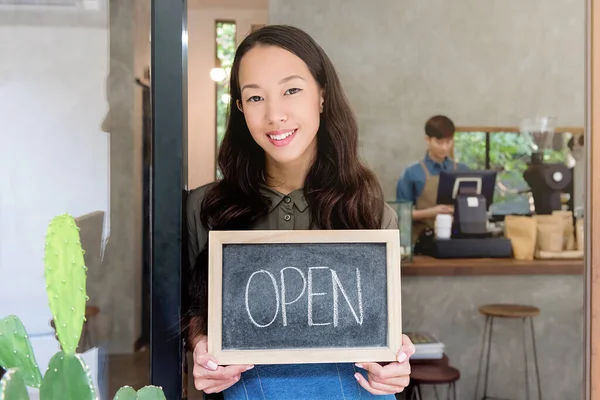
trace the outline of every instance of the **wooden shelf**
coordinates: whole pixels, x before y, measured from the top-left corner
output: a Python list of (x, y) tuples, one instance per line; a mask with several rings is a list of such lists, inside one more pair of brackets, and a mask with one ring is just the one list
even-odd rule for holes
[(412, 262), (402, 261), (402, 276), (452, 276), (475, 275), (556, 275), (582, 275), (584, 271), (584, 259), (541, 260), (523, 261), (507, 258), (486, 258), (464, 259), (439, 259), (423, 256), (415, 256)]

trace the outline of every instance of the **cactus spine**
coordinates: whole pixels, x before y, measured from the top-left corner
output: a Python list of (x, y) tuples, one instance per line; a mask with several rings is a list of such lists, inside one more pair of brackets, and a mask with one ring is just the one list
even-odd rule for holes
[(16, 368), (20, 370), (20, 374), (27, 385), (36, 388), (40, 386), (42, 378), (29, 340), (25, 328), (17, 316), (8, 316), (0, 321), (0, 365), (5, 369)]
[(25, 382), (21, 374), (20, 370), (13, 368), (7, 370), (5, 374), (0, 381), (0, 400), (29, 400), (29, 396), (27, 390)]
[(74, 354), (80, 339), (85, 315), (86, 295), (86, 269), (83, 256), (84, 252), (81, 246), (79, 230), (73, 217), (67, 214), (63, 214), (56, 217), (51, 221), (47, 230), (45, 252), (45, 270), (46, 288), (50, 307), (55, 323), (57, 335), (63, 350), (69, 354)]

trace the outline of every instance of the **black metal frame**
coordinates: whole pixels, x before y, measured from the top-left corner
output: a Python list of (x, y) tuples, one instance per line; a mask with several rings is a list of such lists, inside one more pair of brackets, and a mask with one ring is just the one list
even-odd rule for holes
[(162, 387), (167, 399), (182, 399), (182, 366), (183, 350), (181, 334), (182, 270), (187, 264), (186, 247), (183, 237), (185, 224), (185, 201), (187, 188), (187, 0), (151, 0), (151, 81), (152, 109), (152, 158), (150, 211), (151, 249), (150, 271), (151, 303), (151, 330), (150, 339), (151, 361), (151, 384)]

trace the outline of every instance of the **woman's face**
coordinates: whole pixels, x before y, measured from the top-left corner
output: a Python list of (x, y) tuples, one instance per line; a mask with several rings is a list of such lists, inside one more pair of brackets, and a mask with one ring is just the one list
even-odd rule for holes
[(323, 93), (304, 61), (292, 53), (276, 46), (257, 46), (246, 53), (241, 60), (239, 70), (239, 81), (241, 96), (237, 106), (243, 113), (251, 135), (258, 145), (265, 151), (268, 161), (278, 164), (286, 164), (299, 162), (308, 164), (316, 152), (316, 136), (319, 126), (323, 102)]

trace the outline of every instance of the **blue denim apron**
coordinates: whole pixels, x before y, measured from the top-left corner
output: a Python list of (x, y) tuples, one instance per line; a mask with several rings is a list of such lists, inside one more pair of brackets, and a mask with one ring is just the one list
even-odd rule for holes
[(224, 400), (309, 400), (316, 399), (339, 400), (370, 399), (395, 400), (395, 395), (384, 396), (371, 394), (360, 386), (354, 377), (355, 372), (360, 372), (367, 380), (367, 372), (349, 363), (342, 364), (311, 364), (289, 365), (257, 365), (252, 369), (243, 373), (240, 380), (235, 385), (224, 391)]

